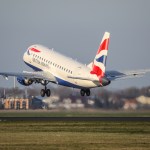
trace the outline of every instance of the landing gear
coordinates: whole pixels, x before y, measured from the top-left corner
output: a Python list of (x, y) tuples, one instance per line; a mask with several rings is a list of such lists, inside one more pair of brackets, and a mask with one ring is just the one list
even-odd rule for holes
[(80, 92), (81, 96), (85, 96), (85, 90), (83, 89), (82, 88)]
[(41, 91), (41, 97), (44, 97), (46, 92), (45, 91), (43, 88)]
[(90, 96), (90, 89), (86, 89), (86, 95), (89, 96)]
[(50, 97), (51, 93), (50, 89), (47, 89), (46, 92), (47, 97)]
[(80, 94), (82, 95), (80, 96), (85, 96), (86, 93), (86, 96), (90, 96), (90, 89), (81, 89)]
[(43, 96), (47, 95), (45, 96), (50, 97), (51, 93), (50, 89), (42, 89), (41, 92), (41, 97), (45, 97)]
[(46, 85), (50, 82), (44, 81), (45, 82), (41, 84), (45, 86), (45, 89), (42, 89), (41, 92), (41, 97), (44, 97), (46, 95), (48, 97), (50, 97), (51, 93), (50, 89), (47, 89)]

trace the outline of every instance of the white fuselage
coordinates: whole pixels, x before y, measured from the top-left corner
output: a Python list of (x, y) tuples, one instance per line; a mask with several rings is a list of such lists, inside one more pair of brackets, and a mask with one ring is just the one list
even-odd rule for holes
[[(93, 77), (97, 78), (97, 76), (95, 75), (91, 75), (90, 73), (91, 69), (85, 65), (82, 64), (76, 61), (57, 52), (52, 49), (50, 49), (41, 45), (31, 45), (25, 53), (23, 57), (24, 62), (34, 70), (37, 71), (41, 71), (48, 72), (53, 75), (56, 79), (57, 82), (55, 83), (62, 85), (75, 88), (80, 88), (78, 89), (85, 88), (93, 88), (101, 85), (95, 83), (92, 81), (87, 80), (73, 79), (74, 76), (75, 77), (81, 77), (88, 78)], [(33, 51), (31, 50), (32, 48), (33, 50)], [(72, 78), (68, 78), (71, 77), (73, 77)]]

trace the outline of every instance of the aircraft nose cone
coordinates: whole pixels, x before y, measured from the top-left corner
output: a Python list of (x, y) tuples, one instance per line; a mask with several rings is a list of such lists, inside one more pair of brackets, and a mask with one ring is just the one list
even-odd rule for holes
[(23, 55), (23, 60), (26, 61), (27, 61), (29, 54), (30, 56), (29, 50), (27, 50)]
[(24, 53), (23, 55), (23, 59), (25, 62), (26, 54), (27, 53)]

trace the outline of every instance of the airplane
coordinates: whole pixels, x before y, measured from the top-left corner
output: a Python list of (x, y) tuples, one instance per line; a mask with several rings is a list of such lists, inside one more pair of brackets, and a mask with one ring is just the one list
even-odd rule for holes
[(22, 73), (6, 72), (0, 72), (0, 75), (4, 77), (6, 79), (8, 79), (8, 76), (14, 76), (18, 79), (17, 80), (21, 85), (28, 86), (34, 83), (39, 83), (43, 85), (44, 87), (41, 91), (40, 93), (43, 98), (45, 96), (50, 97), (51, 93), (51, 90), (47, 88), (47, 84), (51, 82), (60, 85), (75, 88), (80, 89), (80, 92), (81, 96), (90, 96), (91, 92), (90, 91), (91, 88), (101, 87), (109, 85), (111, 82), (120, 79), (124, 79), (129, 78), (140, 77), (144, 75), (145, 73), (150, 72), (150, 69), (131, 71), (125, 71), (123, 72), (111, 70), (112, 71), (106, 71), (106, 63), (108, 51), (110, 37), (110, 33), (109, 32), (105, 32), (94, 59), (90, 64), (86, 65), (79, 62), (63, 55), (57, 52), (42, 45), (36, 44), (29, 47), (26, 51), (23, 56), (23, 59), (26, 65), (33, 69), (32, 73), (28, 71), (23, 71)]

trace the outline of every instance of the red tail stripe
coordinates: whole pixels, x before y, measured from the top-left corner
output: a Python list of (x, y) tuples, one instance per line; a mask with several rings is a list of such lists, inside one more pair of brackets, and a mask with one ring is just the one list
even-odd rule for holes
[(108, 50), (109, 41), (109, 37), (107, 40), (106, 38), (103, 42), (103, 43), (100, 44), (97, 54), (99, 54), (101, 50)]
[(99, 66), (93, 65), (93, 68), (91, 72), (89, 73), (94, 74), (96, 74), (99, 78), (99, 76), (102, 77), (104, 76), (104, 72), (98, 67)]

